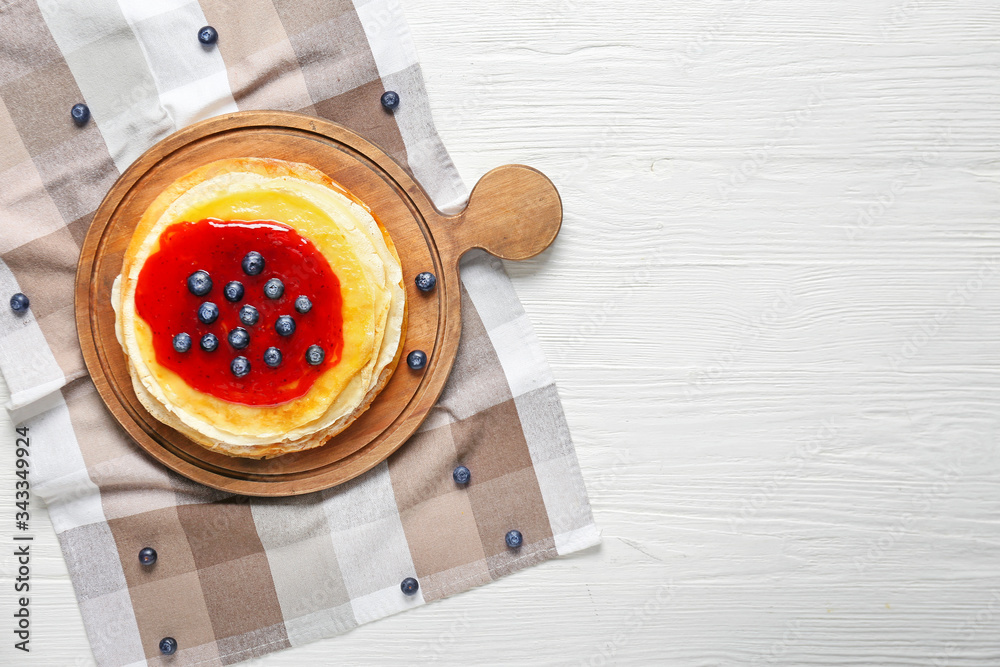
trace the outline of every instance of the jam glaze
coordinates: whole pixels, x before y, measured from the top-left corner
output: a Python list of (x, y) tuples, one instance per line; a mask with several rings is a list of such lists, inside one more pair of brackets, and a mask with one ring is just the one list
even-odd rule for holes
[[(159, 249), (146, 260), (137, 279), (135, 294), (136, 312), (151, 329), (156, 362), (175, 373), (191, 387), (225, 401), (253, 406), (276, 406), (304, 395), (325, 370), (339, 363), (343, 348), (342, 300), (339, 280), (323, 254), (290, 226), (271, 220), (246, 221), (209, 219), (176, 223), (164, 230), (159, 239)], [(186, 332), (196, 341), (209, 332), (219, 338), (218, 348), (208, 353), (195, 344), (186, 352), (177, 352), (172, 344), (175, 334)], [(202, 297), (190, 293), (186, 278), (200, 269), (208, 272), (214, 284), (210, 292)], [(248, 276), (240, 266), (245, 255), (251, 251), (261, 252), (266, 262), (263, 273)], [(251, 334), (248, 347), (236, 351), (227, 341), (229, 331), (242, 326)], [(209, 300), (218, 306), (220, 316), (211, 324), (202, 324), (197, 315), (199, 306)], [(223, 287), (232, 280), (239, 280), (245, 287), (243, 298), (232, 303), (223, 296)], [(273, 325), (282, 314), (294, 317), (296, 328), (291, 336), (279, 336)], [(248, 303), (259, 310), (259, 321), (250, 327), (240, 323), (239, 310)], [(271, 278), (279, 278), (285, 286), (284, 294), (275, 300), (265, 297), (264, 286)], [(242, 355), (250, 361), (251, 371), (244, 377), (235, 377), (230, 367), (234, 357)], [(320, 345), (326, 354), (323, 363), (315, 366), (306, 362), (306, 350), (312, 345)], [(282, 352), (282, 362), (274, 369), (263, 361), (264, 352), (273, 345)], [(295, 298), (305, 294), (314, 305), (307, 314), (295, 311)]]

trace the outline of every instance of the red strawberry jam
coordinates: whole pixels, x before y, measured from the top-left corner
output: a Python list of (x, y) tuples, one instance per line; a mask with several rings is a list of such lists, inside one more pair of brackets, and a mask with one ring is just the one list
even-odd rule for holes
[[(176, 373), (191, 387), (226, 401), (255, 406), (278, 405), (304, 395), (325, 370), (339, 362), (343, 348), (342, 303), (339, 280), (318, 248), (287, 225), (272, 221), (226, 221), (210, 219), (172, 224), (161, 234), (159, 250), (147, 259), (139, 274), (135, 296), (138, 315), (151, 327), (156, 362)], [(212, 286), (208, 293), (198, 297), (189, 290), (187, 278), (197, 271), (208, 272)], [(264, 258), (264, 271), (250, 276), (241, 267), (244, 257), (253, 250)], [(229, 331), (242, 326), (249, 334), (249, 344), (238, 351), (228, 342)], [(198, 318), (199, 306), (208, 301), (217, 305), (219, 316), (209, 325)], [(232, 303), (224, 296), (224, 286), (231, 281), (239, 281), (244, 287), (242, 298)], [(279, 316), (292, 316), (295, 326), (292, 335), (280, 335), (274, 328)], [(240, 321), (239, 310), (249, 303), (260, 313), (257, 322), (251, 326)], [(322, 363), (313, 366), (306, 362), (306, 350), (312, 345), (319, 345), (326, 354)], [(278, 299), (265, 296), (264, 285), (275, 277), (283, 283), (285, 289)], [(178, 352), (173, 345), (174, 335), (184, 332), (191, 336), (192, 344), (187, 352)], [(250, 372), (238, 378), (231, 366), (237, 356), (244, 356), (250, 363)], [(266, 349), (276, 347), (281, 353), (281, 364), (272, 368), (263, 361)], [(219, 339), (214, 351), (205, 351), (198, 343), (209, 332)], [(304, 314), (295, 309), (295, 300), (304, 294), (313, 306)]]

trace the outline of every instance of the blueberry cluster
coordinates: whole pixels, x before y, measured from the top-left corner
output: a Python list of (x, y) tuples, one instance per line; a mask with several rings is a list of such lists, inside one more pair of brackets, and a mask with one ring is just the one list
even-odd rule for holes
[[(198, 269), (185, 280), (189, 293), (199, 297), (206, 297), (212, 291), (213, 282), (209, 272)], [(259, 252), (251, 251), (242, 259), (241, 268), (247, 276), (258, 276), (264, 271), (267, 262)], [(230, 330), (226, 338), (232, 350), (243, 350), (250, 345), (250, 332), (241, 325)], [(198, 306), (197, 317), (202, 324), (211, 325), (218, 320), (220, 313), (217, 303), (205, 301)], [(237, 279), (224, 284), (223, 297), (230, 303), (236, 303), (242, 300), (246, 293), (244, 285)], [(263, 297), (277, 301), (285, 294), (285, 287), (282, 281), (277, 277), (268, 279), (263, 288)], [(238, 315), (240, 322), (248, 328), (258, 324), (261, 318), (259, 310), (251, 304), (244, 304), (240, 309)], [(295, 319), (290, 315), (281, 315), (274, 321), (274, 330), (282, 337), (292, 336), (296, 329)], [(235, 377), (244, 377), (250, 373), (251, 363), (247, 356), (239, 355), (233, 358), (229, 368)], [(281, 349), (271, 346), (263, 353), (263, 361), (269, 368), (276, 368), (281, 365), (283, 357)], [(180, 353), (187, 353), (192, 347), (192, 336), (186, 332), (179, 332), (173, 338), (173, 349)], [(325, 360), (325, 352), (320, 345), (310, 345), (305, 354), (305, 360), (310, 365), (319, 365)], [(204, 352), (214, 352), (219, 346), (219, 339), (214, 333), (205, 333), (198, 344)], [(298, 295), (294, 301), (294, 308), (297, 313), (304, 315), (312, 309), (313, 304), (306, 295)]]

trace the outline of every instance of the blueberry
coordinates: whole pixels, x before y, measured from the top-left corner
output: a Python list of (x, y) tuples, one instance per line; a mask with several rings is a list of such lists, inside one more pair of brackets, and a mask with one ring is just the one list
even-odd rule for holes
[(284, 286), (281, 280), (273, 277), (266, 282), (263, 289), (266, 297), (272, 299), (278, 299), (284, 294)]
[(177, 649), (177, 643), (175, 639), (171, 637), (165, 637), (159, 641), (159, 649), (163, 655), (173, 655)]
[(250, 362), (245, 356), (236, 356), (231, 363), (231, 372), (237, 377), (245, 377), (250, 371)]
[(250, 337), (247, 331), (241, 327), (236, 327), (229, 332), (228, 337), (228, 341), (231, 346), (236, 349), (241, 349), (246, 348), (250, 341)]
[(187, 279), (187, 286), (189, 291), (196, 296), (204, 296), (210, 292), (213, 284), (209, 274), (203, 270), (199, 270), (191, 274)]
[(523, 540), (522, 534), (517, 530), (511, 530), (506, 534), (505, 539), (506, 545), (514, 550), (522, 546)]
[(241, 307), (239, 314), (239, 318), (242, 323), (249, 326), (255, 325), (259, 320), (259, 311), (253, 306), (248, 304)]
[(470, 481), (471, 473), (467, 467), (463, 465), (458, 465), (453, 472), (453, 478), (456, 483), (461, 484), (466, 484)]
[(211, 333), (207, 333), (200, 339), (200, 346), (203, 351), (211, 352), (217, 349), (219, 342), (218, 337)]
[(231, 302), (237, 302), (243, 298), (244, 292), (244, 286), (238, 281), (232, 281), (227, 283), (224, 289), (224, 294), (226, 299)]
[(432, 273), (426, 272), (421, 272), (415, 278), (415, 284), (418, 289), (423, 292), (428, 292), (434, 289), (436, 285), (436, 278)]
[(177, 352), (182, 353), (188, 352), (190, 350), (192, 343), (191, 336), (187, 333), (183, 332), (175, 335), (173, 339), (173, 347)]
[(10, 308), (15, 312), (20, 313), (25, 311), (29, 308), (30, 302), (27, 296), (22, 293), (15, 293), (10, 299)]
[(384, 108), (389, 111), (393, 111), (399, 106), (400, 98), (398, 94), (394, 91), (386, 91), (381, 97), (381, 103)]
[(197, 315), (199, 320), (204, 324), (211, 324), (215, 322), (219, 315), (219, 310), (215, 303), (211, 302), (204, 302), (199, 307)]
[(296, 311), (302, 314), (308, 313), (312, 309), (312, 304), (309, 298), (305, 295), (301, 295), (296, 298), (294, 306)]
[(218, 39), (218, 33), (216, 29), (210, 26), (204, 26), (198, 32), (198, 41), (204, 45), (211, 45), (216, 43)]
[(415, 595), (419, 588), (419, 583), (415, 578), (407, 577), (401, 583), (400, 589), (405, 595), (410, 596)]
[(157, 552), (153, 549), (149, 547), (145, 547), (139, 551), (139, 560), (142, 565), (150, 566), (156, 563), (157, 557)]
[(82, 126), (86, 124), (90, 118), (90, 111), (88, 106), (79, 102), (71, 108), (71, 116), (73, 120), (78, 126)]
[(255, 251), (251, 251), (243, 258), (241, 266), (244, 272), (248, 275), (259, 275), (264, 269), (265, 261), (262, 255)]
[(325, 357), (325, 351), (318, 345), (311, 345), (306, 352), (306, 360), (309, 365), (315, 366), (321, 364)]
[(427, 362), (427, 354), (420, 350), (414, 350), (407, 355), (407, 363), (410, 368), (414, 370), (420, 370), (424, 368)]
[(278, 367), (282, 361), (282, 352), (276, 347), (270, 347), (264, 352), (263, 359), (266, 365), (272, 368)]
[(296, 327), (295, 322), (291, 316), (287, 315), (280, 315), (275, 322), (275, 331), (282, 336), (288, 336), (294, 333)]

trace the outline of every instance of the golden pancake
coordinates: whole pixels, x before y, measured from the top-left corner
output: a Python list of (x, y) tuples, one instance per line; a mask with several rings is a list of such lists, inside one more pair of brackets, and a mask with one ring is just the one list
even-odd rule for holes
[[(117, 329), (137, 396), (153, 416), (207, 448), (232, 456), (260, 458), (316, 447), (344, 429), (366, 409), (391, 376), (400, 356), (405, 320), (405, 296), (399, 259), (389, 235), (363, 203), (314, 167), (272, 159), (244, 158), (216, 161), (195, 170), (168, 186), (145, 211), (134, 232), (112, 295)], [(207, 293), (196, 294), (183, 278), (194, 270), (207, 271), (211, 280)], [(263, 271), (252, 274), (240, 266), (248, 248), (261, 252)], [(241, 283), (241, 298), (230, 300), (223, 287), (233, 280)], [(312, 298), (312, 308), (300, 312), (296, 296)], [(289, 333), (279, 326), (278, 318), (290, 318), (296, 327)], [(173, 345), (177, 334), (188, 335), (189, 349)], [(285, 290), (276, 297), (266, 291), (275, 280)], [(194, 318), (206, 303), (214, 317)], [(247, 306), (258, 320), (242, 319)], [(198, 344), (214, 336), (216, 347)]]

